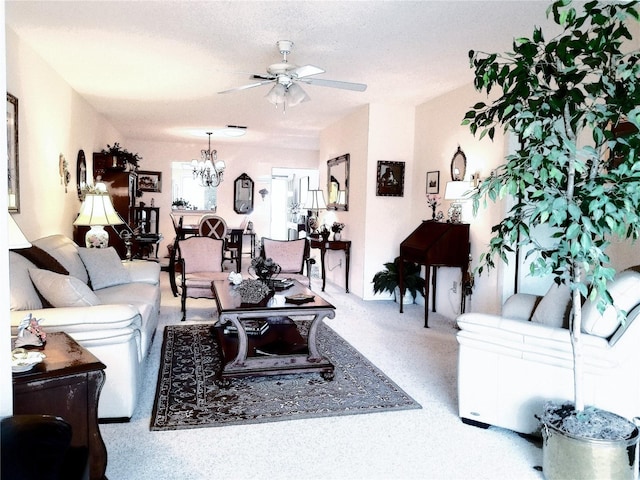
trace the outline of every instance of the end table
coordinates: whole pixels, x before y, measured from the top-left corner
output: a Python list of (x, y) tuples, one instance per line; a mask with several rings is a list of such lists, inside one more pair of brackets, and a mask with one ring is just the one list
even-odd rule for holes
[(13, 374), (13, 398), (15, 414), (47, 414), (61, 417), (72, 426), (72, 446), (88, 446), (91, 480), (106, 479), (107, 451), (99, 430), (97, 411), (99, 395), (105, 379), (105, 365), (86, 349), (81, 346), (64, 332), (48, 333), (45, 346), (38, 349), (46, 355), (45, 359), (28, 372)]

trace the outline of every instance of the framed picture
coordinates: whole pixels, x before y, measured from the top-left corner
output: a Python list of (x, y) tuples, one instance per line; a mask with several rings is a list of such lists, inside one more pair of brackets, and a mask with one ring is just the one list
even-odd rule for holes
[(19, 213), (20, 202), (19, 185), (19, 168), (18, 115), (18, 99), (7, 92), (7, 147), (8, 169), (8, 212)]
[(405, 162), (381, 161), (377, 161), (377, 183), (376, 196), (403, 196), (404, 182)]
[(426, 194), (439, 194), (440, 175), (440, 171), (428, 171), (426, 178)]
[(138, 171), (138, 189), (143, 192), (161, 192), (161, 172), (151, 171)]

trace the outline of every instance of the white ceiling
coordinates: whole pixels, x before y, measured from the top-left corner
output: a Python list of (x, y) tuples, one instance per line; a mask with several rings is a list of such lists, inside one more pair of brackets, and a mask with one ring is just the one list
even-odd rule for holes
[[(130, 139), (179, 142), (192, 142), (206, 131), (230, 125), (247, 125), (249, 133), (240, 139), (214, 138), (212, 143), (243, 142), (290, 148), (317, 149), (319, 131), (363, 105), (373, 103), (416, 105), (472, 81), (468, 58), (468, 49), (498, 52), (510, 50), (514, 36), (530, 36), (534, 25), (547, 25), (545, 1), (393, 1), (68, 1), (6, 1), (6, 23), (92, 105)], [(313, 64), (327, 71), (317, 77), (368, 84), (365, 93), (308, 85), (302, 86), (312, 99), (283, 113), (265, 100), (269, 85), (222, 95), (216, 92), (249, 83), (250, 73), (265, 73), (267, 66), (282, 59), (275, 45), (278, 39), (292, 40), (295, 44), (288, 61), (298, 65)]]

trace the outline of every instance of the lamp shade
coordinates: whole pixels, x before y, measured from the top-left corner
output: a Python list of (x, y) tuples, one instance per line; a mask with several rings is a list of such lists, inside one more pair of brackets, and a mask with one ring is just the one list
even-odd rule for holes
[(92, 228), (85, 234), (85, 245), (89, 248), (104, 248), (108, 246), (109, 236), (102, 226), (109, 225), (119, 225), (124, 223), (114, 208), (110, 198), (103, 184), (98, 184), (95, 191), (104, 193), (90, 193), (86, 195), (80, 209), (80, 212), (73, 224), (77, 226), (89, 226)]
[(118, 225), (124, 223), (115, 210), (108, 194), (87, 194), (81, 206), (79, 215), (73, 223), (78, 226), (113, 225)]
[(309, 210), (321, 210), (327, 208), (322, 190), (309, 190), (307, 199), (307, 203), (305, 204), (305, 208)]
[(473, 183), (465, 181), (450, 181), (452, 182), (447, 182), (445, 190), (445, 200), (451, 200), (462, 201), (467, 200), (471, 196), (473, 188)]
[(8, 249), (16, 249), (27, 248), (31, 247), (31, 244), (26, 238), (16, 223), (12, 216), (8, 213)]

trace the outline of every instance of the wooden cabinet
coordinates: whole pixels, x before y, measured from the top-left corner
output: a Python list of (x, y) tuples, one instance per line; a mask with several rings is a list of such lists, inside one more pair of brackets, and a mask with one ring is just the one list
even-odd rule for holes
[[(426, 266), (425, 293), (425, 327), (428, 327), (428, 302), (431, 278), (433, 288), (432, 306), (435, 313), (435, 306), (437, 279), (437, 267), (442, 266), (459, 267), (462, 272), (463, 279), (468, 275), (469, 255), (470, 251), (469, 234), (469, 224), (457, 223), (446, 223), (434, 221), (424, 221), (400, 244), (399, 285), (401, 291), (400, 300), (400, 313), (403, 309), (402, 297), (404, 292), (403, 277), (404, 260)], [(461, 297), (461, 312), (464, 312), (464, 292)]]
[(106, 448), (100, 433), (97, 416), (99, 394), (105, 379), (104, 364), (65, 333), (48, 333), (46, 345), (42, 350), (47, 358), (28, 372), (13, 374), (13, 390), (14, 414), (42, 414), (60, 416), (72, 426), (72, 446), (89, 447), (90, 479), (105, 479), (107, 456)]

